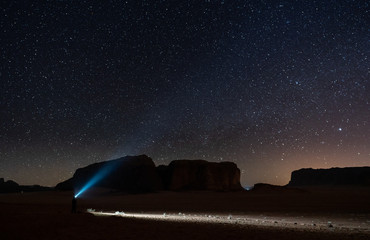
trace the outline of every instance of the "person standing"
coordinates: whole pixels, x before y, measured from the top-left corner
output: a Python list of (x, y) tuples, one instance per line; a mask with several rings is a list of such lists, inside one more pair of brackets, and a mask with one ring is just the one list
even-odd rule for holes
[(72, 202), (72, 206), (71, 213), (76, 213), (77, 203), (77, 201), (75, 197), (73, 197)]

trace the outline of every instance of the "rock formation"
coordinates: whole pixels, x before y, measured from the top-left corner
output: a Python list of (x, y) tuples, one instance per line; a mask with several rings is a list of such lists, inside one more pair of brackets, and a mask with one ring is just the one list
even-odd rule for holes
[(38, 185), (20, 185), (12, 180), (4, 181), (4, 178), (0, 178), (0, 193), (5, 193), (24, 192), (29, 192), (44, 191), (48, 191), (53, 189), (49, 187), (45, 187)]
[(186, 190), (213, 190), (220, 191), (241, 190), (242, 188), (240, 184), (240, 171), (235, 163), (229, 162), (222, 162), (218, 163), (201, 160), (177, 160), (172, 162), (167, 166), (159, 166), (158, 170), (164, 185), (165, 189), (173, 191)]
[(312, 168), (293, 171), (291, 175), (291, 180), (287, 186), (308, 186), (331, 185), (351, 185), (370, 186), (370, 167), (349, 167), (347, 168), (342, 168), (320, 169), (312, 169)]
[(117, 189), (126, 192), (134, 193), (155, 191), (162, 189), (161, 181), (156, 171), (156, 168), (151, 158), (144, 155), (139, 156), (129, 156), (118, 159), (105, 162), (96, 163), (83, 168), (77, 169), (72, 179), (70, 179), (57, 185), (55, 189), (64, 190), (72, 189), (77, 190), (81, 188), (92, 179), (96, 177), (100, 178), (93, 187), (101, 187)]
[(20, 188), (19, 184), (16, 183), (16, 182), (9, 180), (5, 182), (4, 179), (5, 178), (0, 178), (0, 193), (7, 193), (14, 192), (18, 192)]
[(177, 160), (172, 162), (167, 166), (160, 166), (156, 168), (152, 159), (144, 155), (139, 156), (128, 156), (115, 160), (93, 164), (77, 170), (72, 178), (56, 185), (56, 189), (61, 190), (76, 190), (80, 189), (89, 181), (100, 174), (105, 175), (93, 186), (116, 189), (120, 191), (133, 193), (146, 192), (150, 192), (162, 190), (173, 190), (177, 191), (184, 190), (210, 190), (225, 191), (242, 190), (240, 183), (240, 171), (234, 163), (228, 162), (214, 163), (201, 160)]

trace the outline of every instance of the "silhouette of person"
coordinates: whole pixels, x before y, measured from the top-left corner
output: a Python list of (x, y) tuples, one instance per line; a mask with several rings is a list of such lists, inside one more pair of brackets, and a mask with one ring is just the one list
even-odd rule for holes
[(72, 206), (71, 213), (76, 213), (77, 203), (77, 201), (75, 197), (73, 197), (72, 202)]

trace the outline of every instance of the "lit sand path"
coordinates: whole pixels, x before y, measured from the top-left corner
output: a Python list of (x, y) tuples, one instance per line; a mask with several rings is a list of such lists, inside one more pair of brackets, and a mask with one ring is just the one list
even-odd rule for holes
[(281, 228), (299, 229), (313, 231), (343, 231), (347, 232), (350, 231), (370, 234), (370, 215), (350, 215), (330, 217), (326, 216), (280, 216), (276, 215), (272, 216), (256, 215), (225, 215), (203, 214), (170, 213), (141, 213), (111, 212), (105, 212), (90, 210), (86, 211), (96, 216), (111, 216), (129, 218), (135, 218), (152, 220), (157, 221), (188, 222), (210, 223), (223, 224), (234, 224), (242, 226), (276, 227)]

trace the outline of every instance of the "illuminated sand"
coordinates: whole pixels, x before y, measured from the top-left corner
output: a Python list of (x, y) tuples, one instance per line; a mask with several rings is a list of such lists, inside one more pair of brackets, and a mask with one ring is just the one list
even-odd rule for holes
[(370, 192), (368, 188), (351, 189), (314, 189), (307, 193), (292, 192), (288, 193), (265, 192), (255, 193), (246, 192), (240, 193), (191, 192), (185, 193), (162, 192), (162, 193), (134, 195), (124, 195), (103, 190), (95, 192), (90, 192), (78, 199), (78, 214), (70, 214), (73, 192), (52, 192), (0, 195), (0, 239), (126, 239), (283, 239), (370, 239)]
[(105, 217), (110, 216), (128, 218), (144, 219), (157, 221), (180, 222), (186, 222), (218, 224), (234, 224), (254, 226), (264, 226), (290, 229), (309, 229), (312, 231), (326, 231), (333, 232), (331, 231), (344, 232), (357, 231), (370, 233), (370, 219), (365, 220), (360, 217), (354, 218), (353, 217), (349, 219), (345, 217), (321, 217), (305, 216), (295, 217), (280, 215), (269, 216), (259, 215), (259, 216), (250, 214), (246, 215), (216, 215), (206, 214), (202, 215), (198, 214), (177, 213), (165, 213), (161, 214), (157, 213), (126, 213), (117, 211), (115, 212), (105, 212), (101, 211), (87, 210), (87, 212), (95, 216)]

